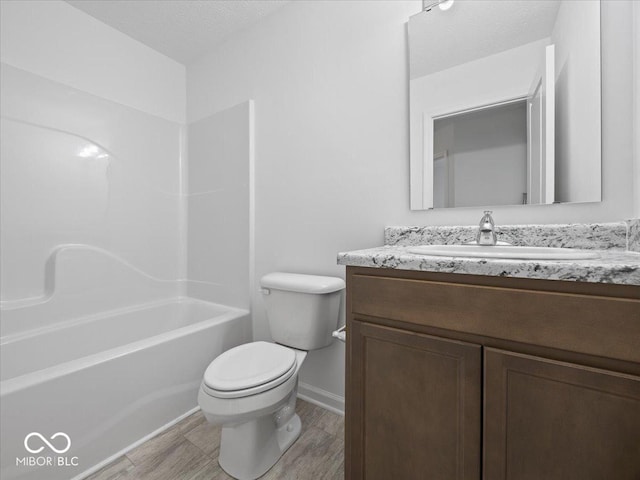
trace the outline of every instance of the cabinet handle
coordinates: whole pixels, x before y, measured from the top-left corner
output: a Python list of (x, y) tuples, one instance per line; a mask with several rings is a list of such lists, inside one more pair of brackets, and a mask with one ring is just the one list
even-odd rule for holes
[(332, 332), (332, 337), (336, 338), (342, 342), (346, 342), (346, 326), (347, 325), (343, 326), (337, 330)]

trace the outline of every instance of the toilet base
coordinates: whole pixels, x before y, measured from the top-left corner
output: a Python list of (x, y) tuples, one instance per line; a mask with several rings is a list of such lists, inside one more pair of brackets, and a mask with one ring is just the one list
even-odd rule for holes
[(279, 427), (277, 418), (272, 415), (264, 416), (240, 425), (222, 428), (219, 457), (218, 461), (222, 469), (237, 480), (254, 480), (266, 473), (279, 459), (282, 455), (295, 441), (301, 433), (301, 419), (295, 414)]

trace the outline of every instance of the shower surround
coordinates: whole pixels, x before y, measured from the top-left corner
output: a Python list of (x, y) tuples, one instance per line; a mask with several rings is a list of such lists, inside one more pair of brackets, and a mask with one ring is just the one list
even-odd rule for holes
[[(188, 204), (193, 203), (192, 220), (205, 223), (206, 209), (224, 200), (219, 193), (209, 193), (204, 171), (192, 196), (188, 193), (185, 126), (70, 87), (3, 63), (1, 71), (1, 244), (1, 394), (2, 451), (0, 475), (3, 479), (48, 480), (79, 478), (194, 410), (201, 377), (210, 361), (225, 350), (251, 340), (251, 320), (248, 309), (248, 245), (218, 235), (210, 229), (194, 229), (191, 244), (187, 241)], [(199, 126), (194, 133), (201, 152), (196, 165), (202, 168), (229, 150), (228, 142), (217, 150), (215, 146), (236, 132), (238, 152), (248, 150), (248, 104)], [(204, 260), (216, 266), (215, 254), (207, 253), (207, 240), (218, 239), (218, 256), (238, 255), (237, 269), (247, 268), (238, 281), (226, 286), (224, 268), (207, 270), (209, 277), (197, 275), (196, 267)], [(238, 224), (248, 221), (248, 178), (240, 178), (247, 170), (241, 171), (231, 194), (247, 197), (244, 214), (233, 219)], [(195, 274), (189, 277), (188, 261)]]

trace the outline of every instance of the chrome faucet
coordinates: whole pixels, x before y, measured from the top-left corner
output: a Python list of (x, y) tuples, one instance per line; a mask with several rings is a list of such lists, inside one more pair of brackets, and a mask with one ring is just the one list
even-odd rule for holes
[(479, 226), (478, 232), (476, 236), (476, 244), (481, 245), (495, 246), (497, 243), (497, 236), (495, 230), (495, 224), (493, 219), (491, 215), (493, 211), (484, 211), (484, 215), (480, 221)]

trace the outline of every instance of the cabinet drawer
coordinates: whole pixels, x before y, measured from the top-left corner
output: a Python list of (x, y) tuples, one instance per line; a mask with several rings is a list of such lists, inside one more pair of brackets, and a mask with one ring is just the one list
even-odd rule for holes
[(633, 362), (640, 362), (640, 300), (636, 298), (623, 298), (509, 288), (379, 276), (356, 273), (349, 276), (350, 313), (388, 319), (471, 334), (559, 349), (574, 352)]

